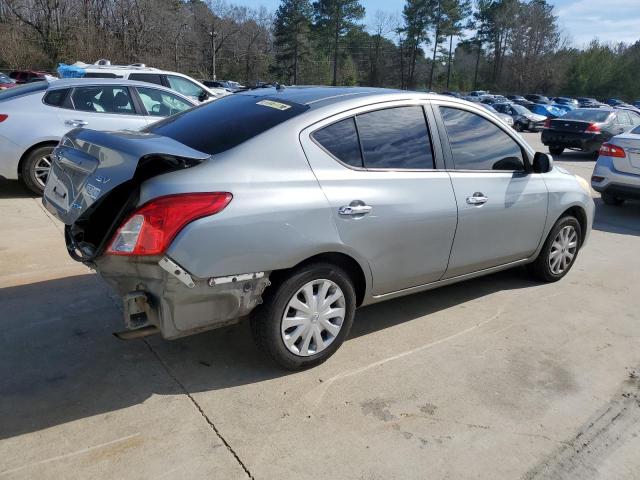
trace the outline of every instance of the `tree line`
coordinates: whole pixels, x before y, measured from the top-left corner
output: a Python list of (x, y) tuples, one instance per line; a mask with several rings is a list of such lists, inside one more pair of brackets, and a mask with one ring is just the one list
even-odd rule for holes
[(553, 6), (546, 0), (406, 0), (401, 14), (377, 12), (365, 24), (365, 8), (359, 0), (282, 0), (277, 11), (235, 5), (222, 0), (0, 0), (0, 68), (55, 69), (58, 62), (72, 63), (78, 60), (90, 63), (104, 57), (117, 64), (140, 63), (183, 72), (198, 78), (211, 78), (215, 72), (218, 79), (233, 79), (249, 85), (258, 81), (277, 81), (287, 84), (363, 85), (411, 89), (464, 91), (480, 89), (510, 93), (535, 92), (592, 96), (619, 96), (629, 99), (640, 98), (640, 84), (635, 80), (640, 72), (640, 41), (632, 45), (593, 42), (582, 50), (571, 46), (560, 30)]

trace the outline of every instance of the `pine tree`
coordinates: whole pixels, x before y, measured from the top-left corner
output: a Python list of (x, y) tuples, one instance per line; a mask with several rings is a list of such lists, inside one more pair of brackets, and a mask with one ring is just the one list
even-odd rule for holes
[(309, 54), (309, 36), (313, 10), (309, 0), (283, 0), (276, 13), (274, 24), (274, 44), (276, 52), (275, 58), (279, 73), (284, 74), (290, 83), (298, 84), (301, 64)]
[(342, 38), (352, 29), (356, 26), (356, 22), (364, 17), (365, 10), (358, 0), (318, 0), (314, 4), (316, 23), (326, 37), (333, 50), (333, 76), (332, 85), (337, 85), (337, 75), (339, 51), (339, 45)]

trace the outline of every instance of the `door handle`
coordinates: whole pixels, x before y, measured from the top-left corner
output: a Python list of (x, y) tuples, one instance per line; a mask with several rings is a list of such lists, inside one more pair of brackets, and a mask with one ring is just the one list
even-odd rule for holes
[(466, 198), (466, 203), (472, 205), (482, 205), (488, 201), (488, 197), (486, 197), (483, 193), (479, 192), (475, 192), (473, 195)]
[(87, 121), (81, 120), (66, 120), (65, 123), (65, 125), (75, 127), (83, 127), (87, 125), (88, 123)]
[(338, 214), (345, 216), (351, 216), (364, 215), (369, 213), (373, 210), (371, 206), (367, 205), (360, 201), (354, 201), (349, 205), (339, 207)]

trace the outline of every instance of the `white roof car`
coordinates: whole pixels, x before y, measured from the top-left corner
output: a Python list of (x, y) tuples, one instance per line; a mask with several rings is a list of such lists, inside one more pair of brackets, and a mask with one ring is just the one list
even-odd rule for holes
[(50, 155), (64, 134), (75, 128), (85, 127), (97, 130), (139, 130), (158, 120), (197, 106), (197, 101), (162, 86), (119, 79), (92, 79), (74, 78), (30, 83), (0, 92), (0, 176), (9, 179), (19, 179), (36, 194), (42, 194), (51, 163)]
[(84, 78), (120, 78), (157, 84), (171, 89), (200, 102), (210, 101), (231, 94), (223, 88), (211, 88), (186, 75), (177, 72), (167, 71), (156, 68), (148, 67), (144, 64), (118, 65), (113, 65), (107, 60), (102, 59), (93, 64), (86, 64), (82, 62), (77, 62), (71, 66), (84, 70)]

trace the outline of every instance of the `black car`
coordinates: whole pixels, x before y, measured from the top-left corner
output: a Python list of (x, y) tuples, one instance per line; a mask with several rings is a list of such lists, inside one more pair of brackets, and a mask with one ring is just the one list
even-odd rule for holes
[(552, 104), (551, 100), (547, 97), (543, 95), (539, 94), (527, 94), (529, 95), (525, 95), (525, 99), (526, 99), (534, 103), (543, 104)]
[(518, 131), (528, 130), (534, 132), (543, 128), (546, 117), (541, 115), (536, 114), (530, 111), (521, 105), (513, 103), (497, 103), (492, 105), (494, 109), (500, 113), (508, 115), (512, 117), (514, 121), (514, 129)]
[(591, 153), (597, 153), (603, 143), (608, 141), (614, 136), (629, 130), (640, 124), (640, 115), (630, 111), (619, 109), (592, 108), (588, 109), (578, 108), (557, 119), (547, 120), (541, 136), (542, 143), (548, 147), (551, 154), (560, 156), (565, 148), (580, 150)]
[(564, 105), (562, 104), (571, 105), (578, 107), (578, 101), (570, 97), (555, 97), (551, 100), (557, 104)]

